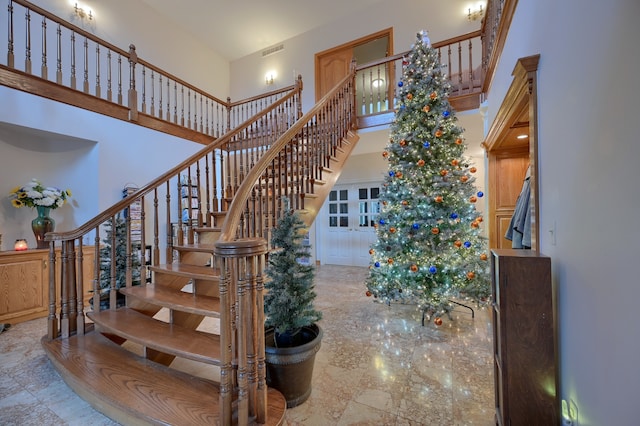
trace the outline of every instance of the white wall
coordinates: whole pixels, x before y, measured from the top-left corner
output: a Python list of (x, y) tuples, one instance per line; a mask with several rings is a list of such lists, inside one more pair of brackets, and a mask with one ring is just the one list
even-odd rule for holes
[(12, 206), (8, 195), (14, 187), (24, 185), (34, 178), (41, 180), (44, 184), (72, 190), (70, 204), (53, 211), (52, 216), (56, 222), (56, 231), (66, 231), (76, 228), (120, 199), (125, 185), (134, 184), (140, 187), (202, 148), (201, 145), (138, 126), (4, 87), (0, 87), (0, 144), (0, 195), (0, 228), (2, 239), (2, 250), (12, 249), (13, 240), (20, 238), (26, 238), (30, 247), (35, 247), (35, 240), (29, 224), (36, 214), (28, 208), (17, 209)]
[[(578, 0), (520, 0), (489, 98), (489, 119), (493, 119), (511, 80), (510, 75), (518, 58), (540, 53), (538, 80), (539, 110), (540, 217), (541, 251), (552, 259), (554, 281), (559, 295), (558, 311), (560, 344), (561, 395), (578, 404), (579, 425), (637, 425), (640, 421), (640, 407), (637, 394), (640, 381), (640, 333), (637, 303), (640, 298), (640, 289), (637, 270), (638, 256), (636, 246), (640, 236), (638, 225), (640, 168), (640, 122), (637, 118), (637, 101), (640, 95), (637, 72), (640, 67), (640, 27), (636, 24), (640, 13), (640, 3), (636, 0), (613, 0), (606, 2), (585, 2)], [(555, 243), (548, 231), (556, 228)]]

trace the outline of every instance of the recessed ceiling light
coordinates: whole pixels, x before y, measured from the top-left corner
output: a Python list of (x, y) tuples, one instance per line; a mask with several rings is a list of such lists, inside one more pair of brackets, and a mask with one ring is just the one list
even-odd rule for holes
[(517, 139), (524, 139), (528, 138), (528, 135), (526, 134), (521, 134), (517, 136)]

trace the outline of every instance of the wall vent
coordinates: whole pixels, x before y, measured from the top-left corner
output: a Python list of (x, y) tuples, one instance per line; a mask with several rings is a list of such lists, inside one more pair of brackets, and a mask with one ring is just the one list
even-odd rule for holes
[(280, 44), (266, 49), (262, 51), (262, 57), (265, 57), (276, 53), (283, 50), (284, 48), (284, 44)]

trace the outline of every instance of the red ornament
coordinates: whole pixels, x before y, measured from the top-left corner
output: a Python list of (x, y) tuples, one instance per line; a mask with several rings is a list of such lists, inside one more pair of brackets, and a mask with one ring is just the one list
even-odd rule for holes
[(436, 317), (434, 320), (434, 324), (438, 326), (442, 325), (442, 321), (443, 322), (441, 318), (440, 317)]
[(385, 158), (387, 158), (389, 154), (387, 151), (383, 151), (382, 156)]
[(437, 94), (435, 91), (430, 94), (430, 99), (432, 99), (433, 100), (437, 98)]
[(388, 259), (388, 264), (391, 264), (389, 265), (393, 264), (394, 260), (391, 258)]
[(459, 179), (463, 182), (463, 183), (468, 181), (468, 176), (464, 175)]
[(472, 167), (468, 170), (472, 173), (475, 173), (477, 171), (476, 167)]
[(413, 97), (412, 93), (408, 93), (410, 94), (407, 94), (407, 98), (408, 100), (412, 100), (413, 98)]
[(477, 221), (473, 221), (472, 223), (471, 221), (471, 227), (473, 228), (477, 228), (479, 227), (479, 223)]
[(422, 159), (420, 159), (417, 163), (417, 165), (421, 167), (425, 165), (425, 161)]
[(469, 271), (468, 273), (467, 271), (466, 277), (470, 280), (474, 278), (475, 277), (475, 273), (473, 271)]
[(435, 202), (439, 203), (443, 202), (443, 197), (441, 196), (436, 196), (434, 200), (435, 200)]
[(410, 269), (412, 272), (416, 272), (418, 269), (417, 265), (413, 264), (412, 264), (410, 268)]
[(477, 197), (475, 196), (471, 196), (469, 200), (471, 203), (475, 203), (477, 201)]
[(402, 200), (401, 204), (404, 206), (407, 206), (408, 204), (409, 203), (405, 200)]
[(455, 143), (459, 145), (463, 143), (461, 142), (463, 142), (461, 138), (457, 138), (455, 142)]
[(451, 163), (453, 166), (457, 166), (459, 163), (460, 162), (456, 159), (453, 159), (451, 162)]
[(398, 172), (394, 175), (398, 178), (402, 178), (403, 177), (403, 173), (402, 172)]
[(443, 133), (442, 130), (438, 130), (435, 132), (435, 136), (439, 138), (441, 137)]
[(370, 255), (372, 255), (376, 252), (375, 251), (374, 249), (370, 249), (369, 252)]
[(462, 242), (459, 240), (458, 240), (454, 242), (454, 244), (456, 247), (460, 247), (462, 246)]
[(483, 222), (483, 218), (484, 217), (480, 216), (476, 218), (476, 221), (479, 222)]
[(484, 261), (485, 261), (489, 258), (488, 257), (486, 253), (482, 253), (480, 256), (480, 259)]
[(426, 113), (428, 113), (430, 110), (430, 106), (428, 105), (426, 105), (423, 107), (423, 111)]
[(440, 171), (440, 175), (444, 177), (445, 176), (448, 174), (448, 171), (444, 169)]
[(439, 234), (440, 230), (439, 232), (439, 228), (435, 227), (431, 229), (432, 234), (436, 235)]
[(405, 146), (406, 144), (406, 143), (405, 139), (401, 139), (399, 142), (400, 146)]
[(369, 291), (367, 291), (366, 294), (367, 297), (369, 297), (373, 294)]
[(395, 227), (391, 227), (389, 230), (390, 233), (394, 233), (396, 232), (396, 228)]

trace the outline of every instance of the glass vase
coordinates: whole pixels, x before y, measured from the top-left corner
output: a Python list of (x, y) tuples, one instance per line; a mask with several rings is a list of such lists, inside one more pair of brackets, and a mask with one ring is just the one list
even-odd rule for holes
[(37, 249), (43, 249), (48, 248), (48, 242), (46, 242), (44, 238), (46, 233), (54, 231), (55, 222), (49, 215), (51, 208), (43, 206), (36, 206), (36, 208), (38, 215), (32, 222), (32, 229), (36, 239)]

